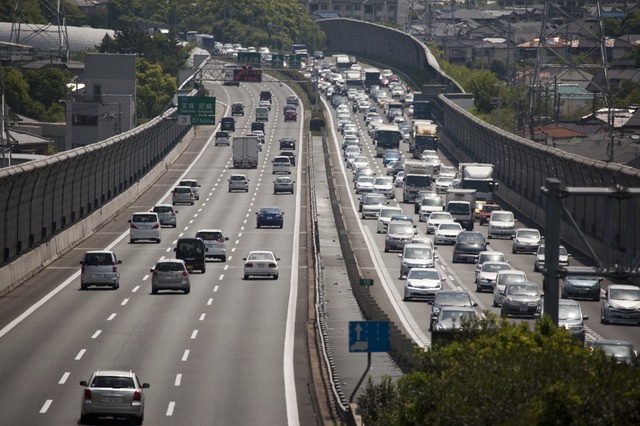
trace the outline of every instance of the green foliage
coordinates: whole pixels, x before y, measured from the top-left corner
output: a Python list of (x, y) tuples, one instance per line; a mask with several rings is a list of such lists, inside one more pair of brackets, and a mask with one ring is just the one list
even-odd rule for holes
[[(41, 10), (38, 0), (21, 0), (22, 18), (22, 22), (36, 24), (45, 24), (48, 22)], [(0, 18), (2, 22), (12, 22), (14, 11), (16, 5), (16, 1), (3, 1), (0, 7)]]
[(634, 82), (630, 80), (622, 80), (617, 90), (614, 95), (614, 104), (623, 106), (625, 105), (640, 104), (640, 84)]
[(398, 389), (396, 385), (389, 376), (382, 376), (380, 384), (375, 385), (372, 377), (369, 376), (366, 386), (357, 401), (364, 423), (368, 425), (379, 425), (386, 418), (386, 414), (390, 411), (395, 411), (401, 409), (401, 402), (398, 398)]
[[(64, 117), (64, 107), (57, 101), (63, 99), (66, 92), (66, 84), (69, 80), (64, 80), (61, 84), (57, 80), (62, 72), (52, 69), (36, 71), (30, 71), (27, 76), (11, 67), (3, 67), (6, 101), (15, 113), (24, 115), (37, 120), (54, 122), (63, 121)], [(48, 78), (53, 79), (48, 82)]]
[[(366, 412), (384, 413), (366, 424), (381, 425), (598, 425), (606, 424), (629, 425), (640, 424), (640, 370), (637, 365), (618, 364), (601, 353), (593, 353), (571, 337), (564, 329), (557, 329), (546, 316), (530, 331), (527, 323), (513, 324), (490, 317), (469, 333), (466, 339), (417, 354), (419, 365), (415, 370), (398, 380), (394, 393), (384, 381), (381, 385), (368, 385), (363, 394)], [(375, 409), (382, 404), (386, 410)]]
[(176, 79), (167, 74), (163, 74), (162, 68), (157, 64), (153, 64), (142, 58), (138, 58), (136, 65), (137, 70), (136, 75), (137, 80), (136, 107), (138, 119), (142, 120), (159, 115), (172, 100), (173, 96), (177, 89)]
[(625, 57), (629, 57), (634, 59), (636, 67), (640, 67), (640, 45), (634, 45), (629, 51), (625, 53)]
[(491, 71), (485, 70), (479, 70), (471, 73), (472, 74), (467, 81), (469, 91), (472, 93), (475, 99), (475, 107), (479, 113), (489, 113), (493, 108), (493, 100), (498, 96), (499, 87), (501, 84), (498, 78)]
[(630, 13), (629, 13), (622, 19), (622, 23), (621, 25), (623, 29), (623, 34), (640, 34), (640, 12), (635, 11)]
[(24, 77), (29, 86), (29, 94), (31, 98), (37, 100), (44, 105), (45, 108), (49, 108), (54, 105), (58, 105), (60, 100), (63, 100), (69, 91), (66, 84), (70, 82), (73, 76), (71, 71), (51, 68), (40, 70), (29, 70), (24, 73)]

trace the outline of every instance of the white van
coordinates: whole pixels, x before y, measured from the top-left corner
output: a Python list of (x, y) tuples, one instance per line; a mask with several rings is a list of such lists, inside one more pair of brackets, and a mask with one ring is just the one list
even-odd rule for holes
[(289, 157), (283, 156), (276, 156), (272, 162), (272, 173), (275, 174), (280, 173), (291, 174), (291, 163)]
[(269, 117), (269, 112), (268, 108), (264, 107), (258, 107), (255, 112), (256, 114), (256, 121), (268, 121)]
[(88, 289), (88, 286), (110, 286), (114, 289), (119, 289), (119, 284), (120, 274), (118, 265), (122, 264), (122, 261), (117, 259), (115, 254), (111, 251), (87, 251), (82, 261), (80, 261), (81, 269), (81, 290)]

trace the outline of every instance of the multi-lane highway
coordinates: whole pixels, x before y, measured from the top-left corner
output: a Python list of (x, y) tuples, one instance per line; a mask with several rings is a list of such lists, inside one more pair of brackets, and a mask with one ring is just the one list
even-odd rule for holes
[[(429, 345), (431, 336), (428, 327), (431, 308), (425, 301), (402, 301), (404, 280), (399, 279), (400, 260), (397, 252), (384, 253), (385, 234), (376, 234), (377, 220), (368, 220), (358, 219), (358, 232), (362, 233), (368, 249), (367, 253), (356, 251), (362, 264), (372, 263), (375, 267), (378, 278), (386, 291), (386, 295), (392, 299), (391, 305), (414, 340), (421, 345)], [(443, 288), (466, 290), (478, 304), (478, 311), (487, 311), (499, 316), (501, 310), (492, 306), (493, 294), (489, 292), (477, 293), (475, 283), (475, 264), (452, 263), (452, 246), (437, 246), (438, 258), (435, 265), (446, 278)], [(640, 347), (640, 333), (636, 326), (616, 325), (605, 325), (600, 323), (600, 312), (601, 302), (589, 301), (580, 301), (583, 313), (588, 316), (586, 339), (591, 340), (599, 338), (620, 339), (632, 342), (636, 347)], [(505, 253), (513, 269), (525, 271), (529, 280), (535, 282), (542, 289), (543, 274), (533, 270), (535, 256), (531, 254), (511, 254), (511, 239), (488, 239), (488, 250), (496, 250)], [(371, 165), (378, 176), (385, 175), (386, 171), (381, 158), (375, 158), (375, 147), (372, 140), (368, 135), (363, 113), (352, 113), (353, 121), (358, 126), (362, 143), (362, 151), (369, 159)], [(412, 215), (421, 235), (426, 235), (426, 222), (418, 222), (418, 217), (414, 212), (413, 204), (401, 203), (401, 188), (396, 191), (396, 200), (391, 200), (389, 206), (401, 206), (405, 215)], [(351, 171), (340, 162), (344, 181), (351, 188), (348, 192), (348, 198), (342, 198), (343, 207), (358, 209), (358, 197), (352, 187)], [(341, 136), (335, 125), (330, 132), (334, 141), (335, 162), (340, 161), (338, 157), (341, 153)], [(520, 217), (516, 227), (527, 227), (532, 225), (524, 217)], [(571, 259), (571, 265), (577, 266), (583, 260), (579, 254), (575, 254)], [(402, 142), (400, 148), (405, 159), (408, 155), (408, 144)], [(476, 222), (475, 229), (481, 231), (487, 238), (487, 226), (481, 226)], [(440, 153), (442, 164), (451, 165), (451, 159), (445, 157)], [(327, 108), (336, 119), (336, 112), (327, 101)], [(603, 290), (610, 283), (604, 279), (602, 285)], [(535, 320), (524, 319), (533, 324)], [(503, 209), (511, 208), (504, 204)], [(518, 322), (523, 319), (511, 319)]]
[[(313, 417), (308, 400), (306, 346), (302, 325), (306, 318), (307, 282), (305, 172), (304, 144), (298, 142), (296, 150), (298, 161), (292, 172), (297, 185), (294, 194), (273, 194), (272, 158), (279, 152), (278, 139), (287, 135), (303, 140), (301, 121), (285, 123), (282, 116), (283, 100), (293, 92), (273, 82), (236, 87), (212, 86), (219, 103), (244, 102), (246, 115), (236, 118), (236, 135), (247, 133), (254, 116), (260, 90), (270, 89), (275, 95), (258, 168), (244, 171), (250, 179), (250, 192), (227, 192), (227, 178), (238, 171), (230, 167), (232, 147), (214, 147), (211, 128), (199, 127), (194, 141), (154, 186), (102, 229), (0, 301), (0, 407), (3, 425), (48, 424), (52, 425), (77, 424), (83, 388), (78, 384), (97, 369), (133, 369), (152, 387), (146, 391), (145, 424), (157, 425), (196, 424), (309, 424)], [(150, 293), (150, 268), (161, 257), (172, 257), (176, 239), (182, 236), (193, 236), (201, 228), (219, 228), (229, 237), (227, 262), (208, 262), (206, 274), (191, 273), (191, 293)], [(170, 202), (171, 187), (183, 176), (200, 180), (200, 200), (193, 205), (178, 205), (177, 228), (162, 228), (162, 243), (128, 243), (128, 221), (134, 211), (148, 211), (155, 203)], [(122, 261), (120, 289), (93, 288), (80, 291), (79, 263), (85, 250), (112, 249)], [(243, 280), (243, 256), (253, 249), (273, 250), (281, 260), (279, 278)], [(284, 229), (255, 227), (255, 212), (262, 206), (279, 206), (285, 213)]]

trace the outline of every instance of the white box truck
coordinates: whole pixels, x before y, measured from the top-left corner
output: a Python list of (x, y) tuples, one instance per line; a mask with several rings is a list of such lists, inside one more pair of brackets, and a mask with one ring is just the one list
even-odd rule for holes
[(238, 136), (233, 138), (233, 168), (257, 168), (259, 156), (260, 144), (259, 138), (256, 136)]
[(446, 197), (446, 208), (445, 210), (451, 214), (454, 220), (467, 230), (474, 230), (475, 213), (476, 193), (476, 189), (463, 189), (451, 188), (447, 190)]
[(432, 174), (433, 168), (421, 161), (406, 161), (404, 168), (403, 191), (403, 202), (408, 203), (414, 202), (420, 190), (431, 190)]

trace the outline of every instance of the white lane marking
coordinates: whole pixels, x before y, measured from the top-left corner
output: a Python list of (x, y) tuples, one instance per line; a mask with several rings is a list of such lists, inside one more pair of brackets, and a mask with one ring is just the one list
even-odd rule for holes
[(59, 384), (65, 384), (68, 379), (70, 375), (70, 372), (65, 372), (62, 376), (58, 383)]
[[(287, 422), (289, 426), (299, 426), (300, 422), (298, 410), (296, 386), (294, 371), (294, 356), (295, 320), (297, 305), (298, 288), (299, 246), (301, 211), (300, 207), (302, 203), (300, 187), (302, 180), (301, 167), (297, 167), (297, 184), (296, 193), (293, 241), (293, 251), (291, 261), (291, 275), (289, 285), (289, 294), (283, 352), (283, 371), (285, 390), (285, 396), (287, 415)], [(299, 128), (299, 140), (303, 140), (303, 127)], [(303, 144), (300, 144), (300, 149), (299, 158), (303, 158)], [(304, 115), (304, 107), (302, 107), (301, 114)]]
[(231, 250), (231, 252), (235, 252), (236, 248), (234, 246)]
[(143, 276), (143, 281), (148, 279), (150, 276), (149, 274)]
[(113, 320), (116, 316), (117, 315), (116, 313), (112, 313), (107, 319), (107, 321), (109, 321)]
[(234, 244), (237, 244), (235, 245), (239, 244), (240, 240), (236, 240)]
[[(238, 238), (241, 238), (243, 234), (242, 232), (238, 234)], [(238, 240), (237, 240), (236, 244), (240, 241)]]
[(166, 252), (170, 252), (172, 249), (173, 248), (169, 247), (166, 249)]
[(172, 402), (169, 402), (168, 407), (166, 412), (166, 416), (172, 416), (174, 411), (175, 406), (175, 402), (174, 401), (170, 401)]
[(213, 298), (209, 298), (207, 302), (207, 306), (211, 306), (213, 301)]
[(81, 349), (76, 356), (74, 360), (80, 360), (86, 352), (86, 349)]
[[(182, 233), (178, 233), (180, 234), (178, 235), (180, 238), (183, 237), (184, 233), (180, 232)], [(174, 243), (175, 245), (175, 240)]]
[[(202, 210), (204, 209), (200, 208), (199, 207), (198, 212), (202, 212)], [(203, 203), (203, 205), (204, 205), (204, 204)]]
[(224, 276), (224, 274), (222, 274), (219, 276), (219, 280), (223, 280)]
[(223, 269), (224, 271), (228, 270), (229, 266), (230, 265), (225, 265)]
[(128, 302), (129, 300), (130, 299), (126, 298), (122, 301), (121, 306), (125, 306)]
[(186, 349), (184, 352), (182, 357), (181, 360), (182, 361), (184, 362), (187, 361), (188, 357), (190, 353), (190, 350)]
[(54, 400), (48, 399), (50, 400), (46, 400), (39, 412), (40, 413), (42, 414), (47, 412), (49, 408), (53, 401)]
[(132, 290), (132, 293), (136, 293), (140, 288), (140, 286), (139, 285), (135, 286)]
[(241, 226), (240, 230), (243, 231), (244, 231), (245, 227), (246, 226)]
[(184, 231), (188, 231), (189, 227), (187, 225), (184, 229)]
[(96, 339), (101, 334), (102, 330), (97, 330), (91, 337), (91, 339)]
[(206, 317), (206, 313), (202, 313), (199, 318), (199, 321), (204, 321), (205, 317)]
[(180, 386), (181, 384), (182, 374), (178, 373), (176, 376), (174, 384), (176, 386)]
[(193, 331), (190, 338), (193, 340), (196, 339), (198, 332), (198, 330), (193, 330)]

